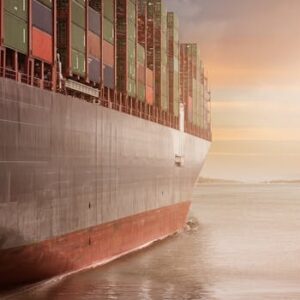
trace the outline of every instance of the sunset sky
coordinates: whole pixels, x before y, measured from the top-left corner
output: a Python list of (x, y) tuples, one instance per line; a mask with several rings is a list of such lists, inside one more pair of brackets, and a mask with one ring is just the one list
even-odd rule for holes
[(255, 181), (275, 179), (300, 179), (300, 0), (166, 0), (168, 9), (176, 12), (180, 19), (181, 41), (194, 41), (199, 44), (202, 56), (210, 82), (213, 100), (213, 132), (214, 142), (202, 175), (208, 177), (246, 180)]

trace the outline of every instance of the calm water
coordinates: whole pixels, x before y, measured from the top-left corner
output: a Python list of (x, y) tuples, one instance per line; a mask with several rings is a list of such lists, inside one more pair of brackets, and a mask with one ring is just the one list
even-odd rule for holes
[(220, 299), (224, 300), (247, 299), (251, 300), (286, 299), (300, 299), (300, 185), (209, 185), (199, 187), (195, 190), (191, 215), (199, 222), (199, 229), (177, 235), (140, 252), (114, 262), (101, 268), (86, 271), (14, 296), (10, 299), (34, 300), (39, 299), (59, 300), (120, 299)]

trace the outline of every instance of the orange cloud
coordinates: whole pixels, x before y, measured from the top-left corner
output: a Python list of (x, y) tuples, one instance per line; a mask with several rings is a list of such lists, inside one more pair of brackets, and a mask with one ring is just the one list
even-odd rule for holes
[(282, 129), (278, 128), (277, 129), (273, 128), (265, 128), (259, 127), (260, 128), (251, 127), (253, 128), (215, 128), (213, 131), (213, 139), (216, 141), (224, 141), (241, 140), (271, 141), (300, 141), (300, 128), (286, 128)]

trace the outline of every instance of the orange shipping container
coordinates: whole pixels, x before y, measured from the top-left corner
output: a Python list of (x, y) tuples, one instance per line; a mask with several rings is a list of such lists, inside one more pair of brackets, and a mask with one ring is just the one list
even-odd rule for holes
[(154, 93), (153, 88), (152, 88), (148, 86), (146, 88), (146, 100), (148, 104), (152, 105), (154, 102)]
[(88, 31), (88, 54), (93, 57), (96, 58), (100, 59), (101, 55), (100, 46), (100, 40), (99, 36), (98, 36), (90, 31)]
[(104, 39), (103, 41), (103, 63), (106, 65), (110, 66), (114, 66), (115, 59), (114, 58), (114, 46), (106, 41)]
[(146, 70), (147, 82), (147, 86), (152, 87), (153, 87), (153, 71), (148, 68)]
[(47, 62), (51, 64), (53, 63), (53, 43), (52, 36), (34, 27), (32, 27), (32, 56), (38, 58)]

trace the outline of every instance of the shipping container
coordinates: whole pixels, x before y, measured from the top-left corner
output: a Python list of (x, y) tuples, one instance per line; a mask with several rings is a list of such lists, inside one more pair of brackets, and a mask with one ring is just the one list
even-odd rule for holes
[(147, 0), (138, 0), (138, 43), (145, 49), (147, 49)]
[(168, 69), (167, 36), (167, 11), (165, 6), (162, 0), (150, 1), (154, 3), (154, 7), (155, 45), (155, 102), (158, 107), (163, 110), (167, 112), (169, 107), (169, 98)]
[(177, 16), (172, 12), (168, 12), (167, 18), (168, 38), (168, 62), (169, 74), (168, 72), (169, 80), (169, 112), (175, 116), (179, 116), (179, 104), (180, 100), (179, 89), (179, 36), (178, 32), (179, 28), (179, 24)]
[(144, 46), (143, 46), (140, 44), (138, 44), (137, 47), (137, 57), (138, 55), (137, 64), (137, 77), (138, 91), (137, 89), (138, 95), (138, 99), (143, 102), (146, 100), (146, 52)]
[(103, 32), (102, 44), (103, 80), (103, 85), (108, 88), (115, 89), (116, 87), (116, 16), (117, 0), (103, 0), (102, 7), (103, 11), (102, 20), (102, 34)]
[(5, 10), (4, 13), (4, 38), (3, 45), (16, 51), (25, 54), (29, 53), (28, 52), (28, 22)]
[(42, 3), (36, 0), (32, 0), (32, 26), (52, 36), (53, 32), (53, 17), (52, 8), (50, 8)]
[(89, 1), (87, 20), (88, 25), (87, 32), (87, 51), (88, 61), (87, 68), (88, 82), (96, 84), (100, 84), (102, 76), (102, 65), (101, 60), (102, 52), (101, 50), (102, 46), (102, 42), (101, 38), (102, 38), (101, 30), (102, 26), (101, 13), (101, 1)]
[(147, 47), (146, 45), (147, 52), (147, 56), (146, 54), (147, 60), (147, 68), (148, 68), (154, 72), (155, 68), (155, 0), (147, 0), (147, 17), (146, 21), (147, 35), (147, 41), (146, 39)]
[(6, 47), (21, 53), (26, 54), (28, 53), (28, 43), (29, 39), (28, 30), (28, 17), (29, 19), (28, 10), (28, 2), (21, 0), (3, 0), (1, 6), (3, 5), (2, 17), (3, 19), (2, 23), (4, 28), (2, 29), (3, 39), (3, 45)]
[(28, 1), (26, 0), (2, 0), (4, 3), (4, 12), (11, 13), (9, 14), (13, 15), (18, 18), (24, 20), (22, 21), (28, 22)]
[[(97, 7), (93, 6), (94, 7), (89, 6), (89, 13), (88, 11), (89, 23), (88, 30), (93, 33), (99, 37), (101, 36), (101, 21), (100, 6), (99, 6), (97, 11)], [(90, 6), (92, 3), (94, 2), (90, 2)], [(99, 2), (100, 4), (100, 1)]]
[(180, 79), (181, 101), (185, 104), (186, 112), (185, 116), (187, 121), (194, 126), (200, 128), (203, 121), (203, 110), (204, 104), (202, 76), (203, 71), (202, 64), (199, 51), (197, 44), (181, 44), (180, 49)]
[(142, 101), (143, 102), (145, 101), (146, 97), (146, 87), (144, 83), (143, 85), (140, 81), (138, 84), (137, 96), (138, 100)]
[(146, 87), (146, 100), (148, 104), (153, 105), (154, 103), (154, 91), (153, 87), (147, 86)]
[(53, 40), (52, 36), (34, 27), (32, 27), (32, 46), (31, 44), (32, 50), (32, 55), (33, 57), (38, 58), (45, 61), (49, 63), (53, 63)]
[(0, 68), (8, 68), (23, 75), (19, 78), (24, 82), (49, 89), (54, 89), (55, 85), (56, 70), (56, 66), (54, 53), (56, 53), (56, 32), (54, 32), (56, 25), (55, 19), (56, 15), (55, 2), (50, 1), (32, 0), (2, 0), (0, 4), (0, 31), (1, 39)]
[(153, 71), (151, 69), (147, 68), (146, 70), (146, 74), (147, 86), (152, 87), (153, 89), (154, 85), (154, 81), (153, 78), (154, 80)]
[(113, 89), (115, 86), (115, 71), (113, 67), (109, 66), (104, 64), (104, 75), (103, 73), (104, 78), (103, 80), (104, 86)]
[(108, 42), (104, 40), (103, 43), (103, 63), (112, 67), (114, 67), (115, 63), (114, 48), (114, 46), (109, 43)]
[[(42, 1), (40, 0), (30, 0), (31, 4), (29, 8), (31, 15), (30, 21), (31, 21), (29, 34), (31, 35), (29, 49), (30, 47), (30, 57), (28, 71), (35, 79), (34, 83), (40, 82), (37, 79), (42, 81), (47, 80), (47, 87), (49, 87), (49, 81), (52, 81), (52, 89), (55, 89), (56, 73), (56, 3), (49, 0)], [(36, 85), (41, 86), (41, 83)]]
[(117, 88), (119, 91), (132, 97), (136, 97), (137, 93), (137, 23), (137, 6), (135, 0), (118, 0), (117, 3)]
[(101, 72), (101, 64), (100, 60), (95, 58), (89, 57), (88, 60), (88, 76), (89, 80), (93, 82), (98, 83), (100, 82)]
[(100, 59), (101, 57), (101, 41), (99, 36), (90, 31), (88, 31), (88, 52), (89, 56), (91, 56)]
[(192, 122), (192, 121), (189, 116), (189, 112), (191, 111), (191, 107), (189, 107), (191, 101), (189, 101), (189, 97), (191, 97), (190, 92), (190, 80), (189, 80), (192, 73), (191, 66), (191, 56), (190, 45), (188, 44), (181, 44), (180, 47), (180, 83), (181, 101), (184, 105), (185, 118), (186, 122)]
[(87, 51), (86, 42), (87, 38), (86, 13), (86, 2), (83, 0), (65, 0), (63, 1), (57, 1), (57, 49), (63, 64), (63, 72), (66, 77), (79, 76), (87, 81)]

